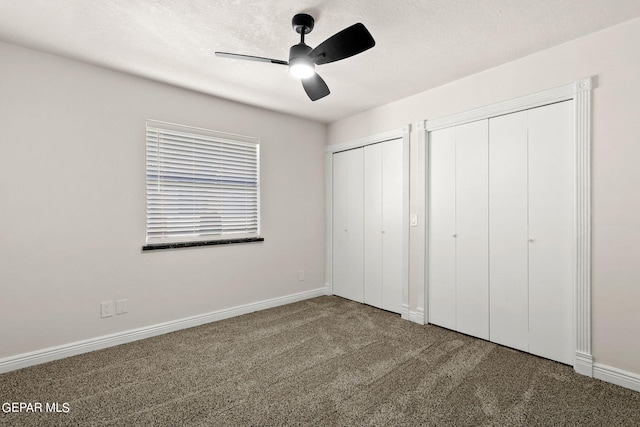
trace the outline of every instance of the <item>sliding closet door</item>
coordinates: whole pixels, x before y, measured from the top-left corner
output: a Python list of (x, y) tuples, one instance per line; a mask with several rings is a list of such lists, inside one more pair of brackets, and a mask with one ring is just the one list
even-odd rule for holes
[(402, 284), (403, 270), (402, 247), (403, 241), (402, 237), (403, 213), (403, 139), (382, 142), (382, 228), (382, 299), (382, 308), (400, 314), (402, 306)]
[(528, 351), (528, 320), (529, 316), (528, 299), (528, 192), (527, 110), (490, 119), (489, 124), (489, 189), (489, 220), (490, 242), (489, 264), (490, 272), (490, 340), (494, 342), (524, 351)]
[(529, 238), (529, 311), (530, 315), (529, 336), (529, 352), (573, 365), (572, 296), (573, 270), (573, 180), (573, 101), (564, 102), (529, 110)]
[(441, 326), (456, 330), (456, 302), (455, 277), (456, 273), (455, 258), (455, 220), (456, 210), (455, 203), (456, 197), (455, 168), (455, 127), (429, 132), (429, 156), (431, 160), (429, 166), (429, 251), (428, 273), (429, 283), (429, 322)]
[(456, 317), (457, 331), (485, 339), (489, 339), (489, 308), (488, 239), (488, 120), (483, 120), (456, 127), (455, 207), (456, 229)]
[(363, 149), (356, 149), (333, 154), (333, 161), (333, 249), (333, 294), (363, 303), (364, 265), (363, 216)]
[(364, 267), (364, 303), (380, 308), (383, 307), (382, 299), (383, 287), (383, 237), (382, 233), (383, 203), (383, 176), (382, 163), (383, 159), (382, 144), (375, 144), (364, 147)]

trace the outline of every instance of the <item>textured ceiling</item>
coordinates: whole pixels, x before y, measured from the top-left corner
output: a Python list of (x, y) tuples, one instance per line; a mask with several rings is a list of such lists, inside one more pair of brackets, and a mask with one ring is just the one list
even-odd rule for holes
[[(106, 0), (98, 2), (83, 0), (0, 0), (0, 40), (92, 63), (184, 87), (209, 94), (325, 122), (331, 122), (414, 94), (640, 16), (640, 0), (402, 0), (261, 0)], [(316, 18), (315, 30), (306, 37), (306, 43), (313, 47), (340, 30), (356, 22), (364, 23), (377, 41), (376, 47), (357, 56), (315, 68), (331, 88), (331, 95), (316, 102), (308, 100), (299, 82), (289, 75), (285, 66), (217, 58), (213, 52), (218, 50), (288, 60), (288, 48), (300, 40), (291, 27), (291, 17), (300, 12), (309, 13)]]

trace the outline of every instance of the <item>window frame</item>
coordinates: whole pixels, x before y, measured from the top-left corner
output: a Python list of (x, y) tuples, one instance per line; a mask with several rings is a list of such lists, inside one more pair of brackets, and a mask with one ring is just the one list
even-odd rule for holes
[[(145, 245), (141, 248), (144, 251), (243, 243), (264, 241), (260, 234), (261, 228), (260, 195), (261, 191), (260, 168), (260, 142), (258, 138), (228, 133), (207, 129), (148, 119), (145, 128)], [(163, 134), (168, 138), (165, 142), (174, 139), (174, 144), (178, 137), (193, 138), (192, 144), (200, 144), (208, 142), (219, 144), (217, 151), (249, 145), (255, 145), (255, 193), (250, 193), (255, 202), (247, 211), (251, 213), (251, 217), (255, 216), (255, 224), (249, 232), (234, 231), (224, 232), (224, 226), (220, 225), (218, 233), (216, 227), (211, 227), (209, 232), (200, 233), (194, 225), (193, 233), (173, 234), (179, 232), (169, 226), (154, 235), (150, 230), (150, 222), (152, 217), (161, 221), (166, 220), (163, 212), (150, 214), (151, 196), (151, 189), (154, 184), (163, 184), (162, 180), (158, 179), (150, 184), (150, 171), (154, 166), (159, 169), (162, 162), (161, 151), (157, 151), (155, 156), (150, 157), (150, 148), (153, 144), (150, 136), (155, 132), (157, 138)], [(221, 166), (207, 166), (205, 173), (218, 180), (222, 177), (229, 176), (214, 169)], [(188, 187), (183, 185), (188, 182), (188, 173), (178, 172), (180, 192), (186, 192)], [(198, 200), (212, 201), (211, 197), (193, 198), (192, 208), (197, 205)], [(238, 186), (239, 194), (245, 194), (241, 190), (253, 187), (249, 186), (242, 187)], [(220, 188), (223, 184), (210, 184), (212, 188)], [(159, 186), (161, 195), (168, 190)], [(228, 161), (229, 157), (222, 156), (214, 160), (223, 159)], [(202, 173), (203, 169), (194, 168), (194, 171)], [(195, 226), (198, 221), (192, 212)], [(210, 156), (215, 149), (211, 148), (211, 152), (204, 154)], [(188, 200), (184, 205), (188, 209), (189, 205)], [(252, 221), (244, 219), (248, 224)], [(252, 170), (248, 175), (254, 175)], [(178, 161), (184, 163), (183, 158)], [(185, 146), (190, 144), (186, 141)], [(160, 143), (158, 138), (158, 148)], [(160, 202), (164, 208), (164, 203)]]

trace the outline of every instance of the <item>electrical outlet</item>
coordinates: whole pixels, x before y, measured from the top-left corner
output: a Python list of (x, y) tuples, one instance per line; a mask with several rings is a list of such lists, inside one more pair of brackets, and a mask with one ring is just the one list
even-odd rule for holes
[(300, 271), (299, 269), (299, 275), (298, 273), (299, 281), (304, 281), (305, 279), (305, 272), (302, 268)]
[(114, 316), (115, 312), (115, 308), (114, 303), (113, 301), (109, 301), (105, 302), (101, 302), (101, 317), (104, 318)]
[(116, 315), (124, 314), (128, 312), (128, 301), (127, 299), (123, 299), (121, 300), (116, 300)]

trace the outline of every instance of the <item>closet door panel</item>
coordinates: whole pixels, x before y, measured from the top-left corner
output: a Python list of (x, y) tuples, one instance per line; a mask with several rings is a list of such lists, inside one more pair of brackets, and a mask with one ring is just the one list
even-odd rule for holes
[(347, 257), (350, 263), (349, 270), (349, 282), (347, 288), (348, 289), (346, 297), (355, 301), (363, 302), (364, 272), (364, 213), (363, 209), (364, 195), (364, 176), (363, 149), (355, 149), (347, 152), (350, 156), (348, 176), (349, 183), (348, 188), (349, 205), (348, 222), (348, 232), (349, 236)]
[(456, 330), (455, 252), (455, 194), (456, 190), (455, 181), (455, 127), (429, 132), (429, 155), (430, 161), (428, 166), (429, 176), (429, 223), (428, 230), (429, 250), (428, 269), (429, 291), (429, 323)]
[[(403, 186), (403, 143), (402, 138), (381, 143), (382, 151), (382, 173), (383, 177), (382, 184), (382, 271), (382, 308), (393, 312), (400, 313), (402, 304), (402, 281), (403, 271), (402, 252)], [(364, 250), (369, 250), (368, 245)]]
[(573, 265), (573, 175), (573, 101), (564, 102), (529, 110), (529, 202), (530, 206), (529, 233), (532, 240), (529, 245), (529, 325), (530, 352), (545, 357), (569, 364), (574, 363), (572, 321), (573, 305), (572, 301)]
[(490, 341), (528, 352), (528, 256), (527, 135), (527, 112), (525, 111), (489, 119), (489, 238), (490, 244), (489, 261), (490, 283)]
[(333, 290), (334, 294), (363, 303), (364, 256), (363, 195), (363, 149), (356, 149), (334, 154), (333, 160), (334, 166), (333, 186), (334, 202), (334, 245), (333, 249), (334, 277)]
[(382, 232), (383, 202), (383, 195), (382, 144), (374, 144), (364, 147), (364, 278), (364, 302), (375, 307), (382, 308), (383, 268), (383, 252), (382, 248), (383, 240)]
[(456, 127), (456, 199), (455, 203), (456, 209), (456, 315), (457, 331), (485, 339), (489, 339), (488, 238), (488, 119), (462, 125)]
[(333, 294), (341, 296), (345, 296), (349, 273), (349, 261), (347, 257), (348, 239), (348, 163), (349, 159), (346, 152), (342, 152), (333, 154), (332, 198), (333, 210), (333, 234), (332, 238), (333, 244), (332, 252), (333, 256), (333, 282), (332, 280)]

